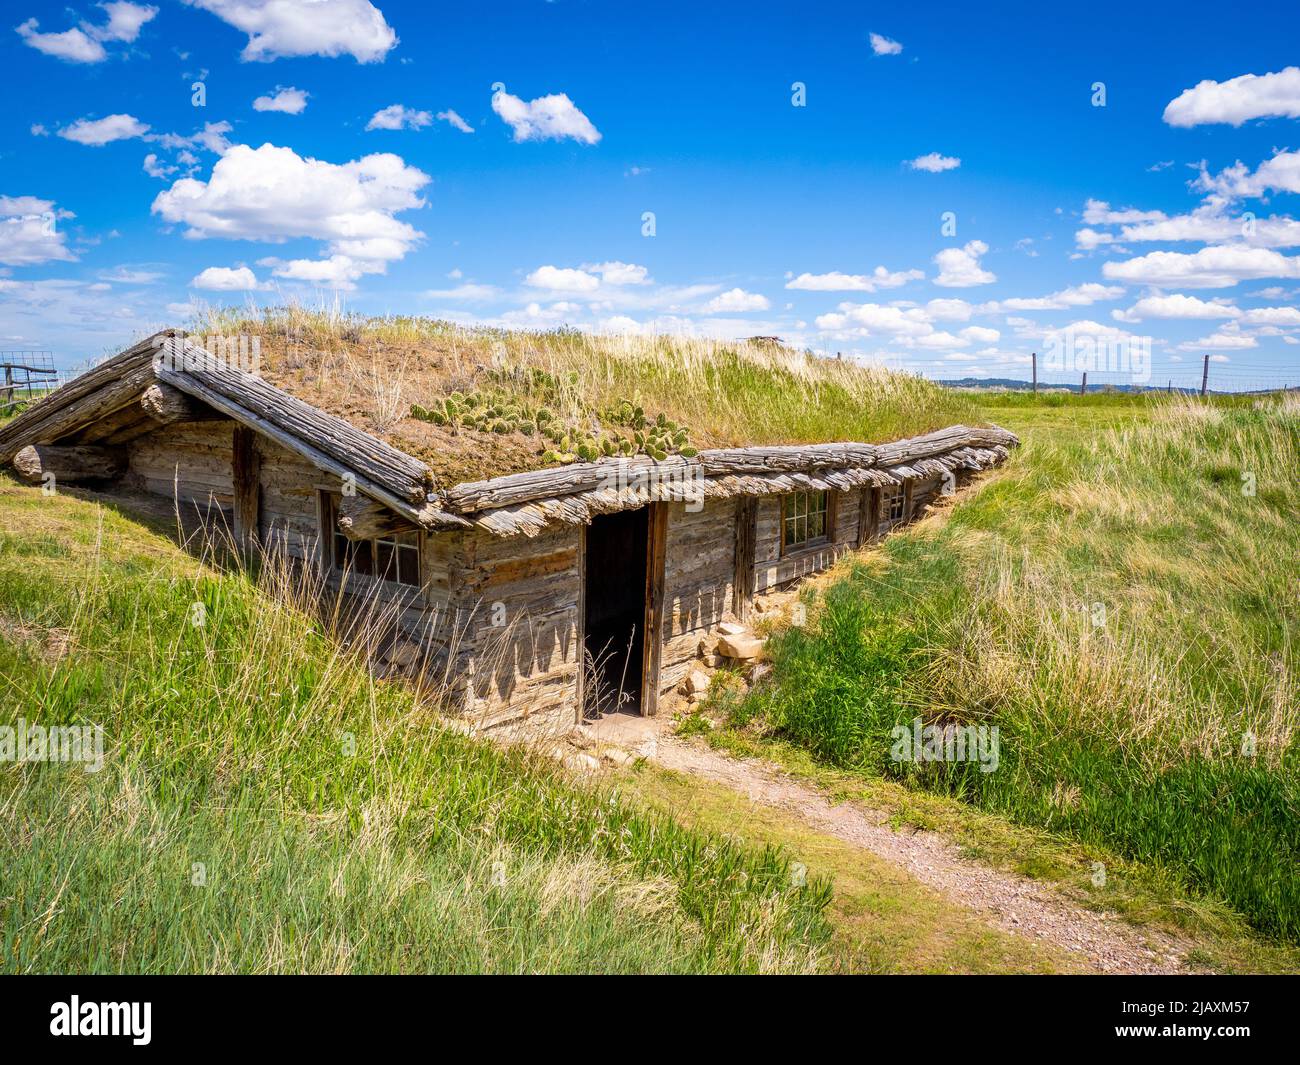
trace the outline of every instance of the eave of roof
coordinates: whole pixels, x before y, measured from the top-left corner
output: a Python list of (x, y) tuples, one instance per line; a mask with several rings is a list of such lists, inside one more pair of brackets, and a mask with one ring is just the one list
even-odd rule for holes
[(674, 499), (762, 494), (803, 489), (848, 489), (960, 468), (981, 469), (1003, 460), (1019, 440), (1004, 428), (955, 426), (913, 438), (884, 444), (846, 443), (747, 447), (705, 450), (693, 457), (671, 456), (659, 462), (643, 454), (549, 468), (459, 484), (439, 491), (427, 464), (368, 433), (205, 351), (176, 330), (164, 330), (112, 357), (40, 401), (0, 429), (0, 463), (7, 463), (27, 443), (53, 443), (134, 400), (155, 380), (168, 384), (285, 446), (326, 472), (351, 480), (358, 491), (426, 529), (482, 528), (497, 535), (534, 535), (551, 522), (588, 523), (594, 515)]

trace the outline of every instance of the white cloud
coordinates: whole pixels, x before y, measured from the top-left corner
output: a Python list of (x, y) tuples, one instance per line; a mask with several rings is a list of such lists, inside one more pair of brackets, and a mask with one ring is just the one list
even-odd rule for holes
[(495, 286), (473, 283), (464, 283), (449, 289), (435, 290), (429, 290), (423, 293), (426, 298), (447, 300), (457, 302), (483, 302), (496, 297), (499, 293)]
[(236, 268), (218, 267), (207, 267), (191, 280), (190, 285), (195, 288), (212, 291), (247, 291), (259, 289), (260, 285), (252, 270), (245, 266)]
[(641, 285), (649, 283), (648, 269), (644, 266), (616, 261), (582, 265), (582, 270), (599, 274), (602, 282), (608, 285)]
[(1300, 309), (1295, 306), (1281, 306), (1257, 308), (1246, 311), (1242, 316), (1241, 321), (1250, 325), (1263, 325), (1292, 327), (1300, 326)]
[[(1178, 345), (1178, 350), (1187, 351), (1201, 351), (1208, 348), (1236, 350), (1252, 349), (1258, 347), (1258, 341), (1253, 335), (1241, 333), (1232, 322), (1228, 327), (1212, 335)], [(1227, 356), (1211, 356), (1211, 361), (1228, 361)]]
[(1274, 277), (1283, 278), (1300, 278), (1300, 258), (1285, 256), (1273, 250), (1237, 245), (1217, 245), (1204, 248), (1192, 253), (1158, 251), (1120, 262), (1108, 262), (1103, 265), (1103, 275), (1109, 279), (1156, 286), (1206, 288), (1234, 286), (1240, 281)]
[(1273, 117), (1300, 117), (1300, 67), (1291, 66), (1279, 72), (1261, 75), (1247, 74), (1222, 82), (1207, 79), (1184, 91), (1167, 105), (1162, 118), (1168, 125), (1179, 127), (1224, 123), (1237, 127), (1251, 119)]
[(1248, 197), (1260, 197), (1271, 191), (1300, 192), (1300, 153), (1278, 150), (1271, 158), (1261, 163), (1253, 174), (1241, 160), (1212, 177), (1202, 163), (1200, 176), (1192, 182), (1192, 188), (1208, 193), (1214, 203)]
[(583, 113), (577, 108), (566, 94), (553, 94), (537, 98), (528, 102), (501, 89), (492, 95), (492, 110), (513, 129), (513, 139), (517, 142), (538, 140), (571, 138), (588, 145), (595, 145), (601, 138), (601, 134)]
[(920, 156), (907, 162), (908, 166), (915, 170), (937, 173), (958, 168), (961, 164), (960, 158), (943, 156), (936, 152), (932, 152), (925, 155)]
[(85, 118), (79, 119), (59, 131), (58, 136), (87, 146), (101, 146), (118, 140), (131, 139), (144, 136), (150, 127), (129, 114), (113, 114), (101, 119), (93, 120)]
[(848, 331), (861, 335), (885, 334), (893, 336), (912, 336), (919, 337), (934, 332), (925, 312), (915, 308), (903, 308), (872, 303), (861, 304), (841, 303), (837, 312), (821, 315), (815, 319), (816, 326), (823, 331), (836, 332)]
[(379, 129), (386, 130), (417, 129), (429, 126), (434, 119), (430, 112), (410, 109), (400, 104), (393, 104), (375, 113), (364, 128), (368, 131)]
[(1112, 209), (1108, 202), (1090, 199), (1085, 202), (1083, 213), (1083, 221), (1090, 225), (1115, 225), (1159, 221), (1166, 216), (1158, 210), (1144, 211), (1133, 208)]
[(1113, 243), (1116, 238), (1111, 233), (1095, 230), (1088, 226), (1077, 231), (1075, 235), (1076, 243), (1079, 248), (1090, 251), (1102, 245)]
[(350, 54), (360, 63), (382, 61), (399, 40), (380, 11), (367, 0), (204, 0), (184, 0), (187, 4), (206, 10), (248, 35), (249, 40), (240, 57), (247, 61), (270, 61), (280, 57), (313, 56), (336, 57)]
[(1068, 287), (1044, 297), (1028, 298), (1013, 297), (989, 304), (980, 309), (990, 312), (1059, 310), (1077, 306), (1087, 306), (1099, 301), (1120, 298), (1124, 293), (1123, 286), (1107, 286), (1092, 282)]
[(761, 294), (751, 293), (737, 287), (720, 294), (704, 305), (703, 310), (707, 313), (736, 313), (767, 310), (770, 306), (769, 300)]
[(27, 45), (45, 54), (70, 62), (97, 63), (107, 59), (107, 54), (103, 46), (80, 29), (74, 28), (61, 32), (42, 33), (38, 31), (38, 19), (31, 18), (17, 27), (16, 31)]
[(0, 263), (9, 266), (28, 266), (53, 261), (74, 262), (77, 258), (66, 246), (66, 235), (59, 223), (60, 219), (73, 217), (69, 212), (56, 210), (54, 202), (30, 196), (15, 197), (0, 195)]
[(1205, 320), (1238, 318), (1242, 312), (1235, 306), (1222, 300), (1205, 301), (1193, 296), (1181, 294), (1147, 296), (1126, 310), (1114, 310), (1111, 315), (1117, 320), (1132, 323), (1150, 318), (1163, 319), (1182, 319)]
[(1274, 215), (1263, 218), (1241, 216), (1235, 217), (1223, 213), (1223, 204), (1215, 200), (1187, 214), (1173, 216), (1159, 221), (1121, 227), (1120, 239), (1126, 242), (1168, 242), (1191, 241), (1205, 243), (1223, 243), (1241, 239), (1254, 246), (1271, 247), (1288, 247), (1300, 245), (1300, 223), (1290, 217)]
[(925, 306), (925, 312), (931, 319), (941, 321), (949, 320), (954, 321), (968, 321), (974, 309), (970, 303), (961, 299), (943, 298), (929, 300)]
[(870, 275), (850, 275), (835, 271), (822, 274), (804, 273), (786, 283), (785, 288), (791, 290), (820, 291), (854, 291), (869, 292), (902, 286), (909, 281), (924, 279), (924, 271), (914, 270), (892, 272), (879, 265)]
[(552, 265), (544, 265), (531, 272), (525, 279), (525, 284), (534, 287), (556, 292), (587, 293), (596, 291), (600, 285), (600, 279), (582, 269), (558, 268)]
[(341, 165), (299, 156), (291, 149), (265, 144), (256, 150), (246, 145), (234, 145), (215, 164), (208, 182), (185, 177), (157, 196), (151, 210), (167, 221), (185, 225), (188, 239), (220, 238), (280, 242), (295, 238), (324, 240), (329, 257), (321, 260), (270, 261), (279, 276), (348, 288), (361, 275), (384, 272), (388, 262), (402, 258), (423, 235), (412, 226), (395, 218), (395, 213), (425, 205), (418, 192), (431, 178), (392, 153), (373, 154)]
[(177, 171), (177, 167), (163, 164), (155, 153), (148, 153), (143, 162), (143, 170), (148, 176), (164, 180)]
[(254, 110), (261, 112), (278, 112), (296, 115), (301, 113), (307, 107), (308, 92), (292, 87), (283, 87), (277, 86), (273, 95), (263, 95), (255, 98), (252, 105)]
[(475, 132), (474, 128), (467, 123), (455, 110), (448, 109), (438, 112), (435, 117), (439, 120), (446, 122), (456, 129), (463, 133), (471, 134)]
[(972, 240), (962, 247), (945, 249), (936, 254), (933, 261), (939, 268), (939, 273), (933, 283), (942, 287), (970, 287), (995, 282), (997, 276), (981, 267), (978, 259), (989, 250), (987, 244), (979, 240)]
[(970, 326), (959, 331), (962, 338), (969, 341), (991, 344), (997, 342), (1002, 334), (996, 329), (977, 326)]
[(896, 55), (901, 53), (903, 49), (902, 44), (878, 33), (871, 32), (869, 36), (870, 43), (873, 53), (878, 56), (887, 55)]
[(126, 0), (98, 4), (107, 16), (106, 21), (98, 26), (85, 20), (79, 26), (60, 32), (40, 32), (38, 20), (32, 17), (17, 27), (16, 31), (27, 45), (45, 54), (70, 62), (93, 64), (104, 61), (108, 55), (103, 42), (130, 43), (136, 40), (143, 25), (157, 15), (159, 8), (131, 3)]
[(102, 3), (98, 5), (109, 15), (105, 26), (94, 28), (83, 25), (96, 39), (130, 43), (136, 40), (143, 26), (157, 15), (159, 8), (152, 6), (140, 5), (123, 0), (114, 0), (114, 2)]

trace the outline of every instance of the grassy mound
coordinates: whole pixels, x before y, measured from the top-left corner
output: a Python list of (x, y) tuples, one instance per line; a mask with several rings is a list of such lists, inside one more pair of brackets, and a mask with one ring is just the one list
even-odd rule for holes
[(806, 971), (818, 965), (829, 885), (809, 881), (776, 850), (746, 848), (635, 809), (611, 791), (577, 786), (552, 765), (443, 730), (404, 688), (377, 682), (292, 601), (303, 577), (269, 562), (257, 580), (202, 564), (114, 512), (77, 499), (47, 496), (0, 479), (0, 675), (7, 693), (0, 724), (103, 725), (106, 757), (98, 773), (74, 763), (0, 761), (0, 870), (0, 969), (19, 972), (662, 971)]
[[(815, 624), (774, 640), (775, 684), (756, 693), (735, 712), (740, 723), (759, 722), (837, 765), (906, 777), (919, 787), (946, 792), (1021, 821), (1107, 845), (1119, 854), (1169, 868), (1191, 886), (1226, 900), (1260, 929), (1289, 940), (1300, 940), (1300, 699), (1295, 560), (1300, 557), (1299, 406), (1294, 399), (1207, 403), (1099, 398), (1081, 409), (1082, 423), (1039, 418), (1047, 406), (1022, 398), (1008, 403), (1030, 409), (1026, 446), (1004, 473), (952, 509), (945, 523), (928, 522), (888, 540), (880, 554), (848, 567), (814, 609)], [(919, 715), (927, 722), (998, 725), (1002, 757), (996, 772), (982, 773), (976, 763), (899, 763), (890, 758), (890, 729)]]
[[(892, 440), (979, 418), (965, 396), (911, 375), (820, 358), (771, 343), (727, 342), (671, 336), (598, 336), (565, 329), (536, 333), (470, 328), (426, 318), (337, 316), (290, 307), (254, 313), (243, 309), (213, 310), (191, 326), (197, 334), (260, 337), (262, 372), (267, 379), (420, 457), (448, 484), (547, 465), (546, 451), (562, 451), (539, 431), (518, 432), (540, 405), (577, 440), (619, 429), (619, 420), (606, 415), (631, 405), (686, 429), (690, 445), (697, 448), (757, 444)], [(459, 418), (444, 426), (427, 417), (453, 394), (488, 394), (503, 410), (514, 407), (515, 417)]]

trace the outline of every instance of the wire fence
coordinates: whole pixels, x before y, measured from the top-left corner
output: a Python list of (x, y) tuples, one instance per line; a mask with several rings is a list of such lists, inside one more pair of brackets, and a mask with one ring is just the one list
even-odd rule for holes
[(62, 375), (55, 369), (52, 351), (23, 350), (19, 351), (0, 351), (0, 413), (19, 404), (44, 395), (62, 384)]
[[(1178, 368), (1151, 369), (1150, 373), (1139, 376), (1130, 372), (1095, 370), (1087, 371), (1086, 387), (1088, 391), (1110, 388), (1128, 390), (1166, 389), (1173, 391), (1200, 391), (1204, 380), (1207, 390), (1213, 392), (1258, 392), (1300, 388), (1300, 363), (1290, 366), (1267, 365), (1262, 363), (1210, 362), (1207, 371), (1202, 360), (1198, 358)], [(1005, 382), (1017, 382), (1027, 387), (1032, 383), (1033, 373), (1030, 364), (992, 371), (971, 372), (960, 364), (942, 360), (905, 366), (938, 383), (979, 384), (986, 381), (990, 387)], [(1083, 384), (1083, 374), (1044, 371), (1041, 362), (1037, 377), (1039, 389), (1068, 389), (1079, 391)]]

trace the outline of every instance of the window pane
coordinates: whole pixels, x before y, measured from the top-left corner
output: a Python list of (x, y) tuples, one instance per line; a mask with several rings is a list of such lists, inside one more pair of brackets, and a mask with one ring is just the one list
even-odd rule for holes
[(824, 532), (824, 512), (820, 511), (815, 511), (810, 515), (809, 519), (808, 535), (810, 539), (815, 539), (821, 537)]
[(394, 556), (395, 548), (391, 541), (383, 540), (374, 541), (375, 549), (375, 575), (387, 580), (395, 580), (395, 561)]
[(357, 573), (365, 575), (373, 575), (374, 565), (371, 541), (357, 541), (351, 542), (350, 559), (351, 569)]
[(401, 583), (417, 587), (420, 583), (419, 574), (419, 553), (417, 547), (404, 545), (398, 548), (399, 568), (398, 579)]

